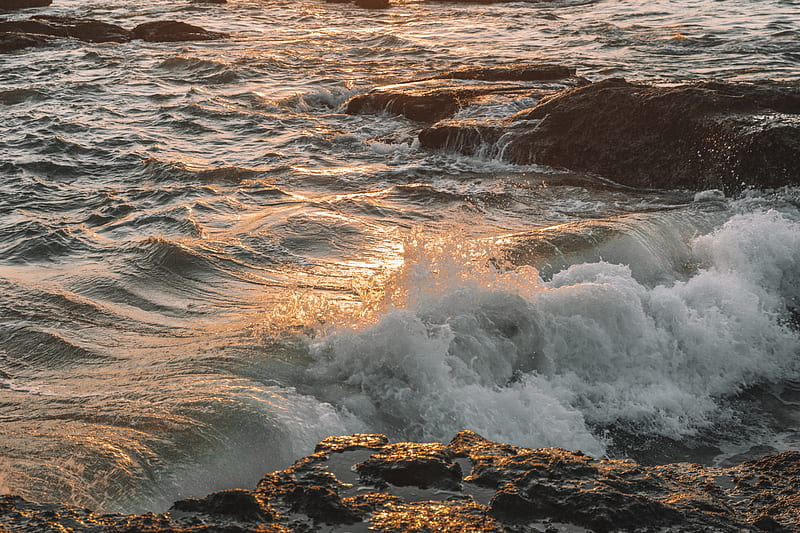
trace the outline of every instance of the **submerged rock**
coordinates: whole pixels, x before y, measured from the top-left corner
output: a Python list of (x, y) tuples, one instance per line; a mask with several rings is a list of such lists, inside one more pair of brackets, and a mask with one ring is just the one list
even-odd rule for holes
[(47, 43), (49, 39), (39, 35), (34, 35), (15, 33), (0, 33), (0, 53), (7, 53), (31, 47), (41, 46)]
[(253, 491), (236, 489), (218, 492), (201, 499), (186, 499), (175, 503), (169, 513), (133, 515), (98, 514), (82, 509), (54, 504), (37, 504), (12, 496), (0, 496), (0, 531), (131, 532), (170, 533), (212, 531), (278, 533), (319, 531), (454, 532), (524, 532), (547, 531), (641, 532), (646, 531), (694, 532), (796, 532), (800, 526), (800, 453), (788, 452), (726, 468), (715, 468), (685, 463), (646, 467), (631, 460), (595, 459), (578, 452), (556, 448), (528, 449), (490, 441), (471, 431), (462, 431), (447, 445), (439, 443), (391, 443), (382, 435), (359, 435), (331, 437), (320, 443), (314, 453), (299, 460), (292, 467), (266, 475)]
[(533, 63), (457, 70), (426, 79), (376, 88), (365, 94), (353, 97), (345, 105), (346, 112), (350, 114), (386, 112), (402, 115), (411, 120), (430, 123), (454, 116), (460, 109), (478, 102), (482, 97), (510, 97), (541, 96), (568, 87), (577, 87), (585, 81), (575, 77), (574, 69), (557, 65)]
[(38, 22), (46, 24), (53, 28), (64, 31), (67, 36), (88, 42), (114, 42), (121, 43), (130, 41), (133, 37), (131, 31), (117, 25), (94, 20), (68, 17), (54, 16), (38, 16), (33, 18), (31, 22)]
[(391, 7), (388, 0), (355, 0), (355, 5), (362, 8), (369, 9), (385, 9)]
[(35, 37), (42, 35), (65, 38), (73, 38), (88, 42), (111, 42), (122, 43), (137, 39), (158, 42), (168, 42), (198, 40), (210, 40), (224, 38), (226, 34), (206, 30), (197, 26), (175, 21), (158, 21), (141, 24), (131, 31), (120, 26), (95, 20), (70, 17), (41, 15), (26, 20), (0, 21), (0, 52), (10, 51), (43, 43), (45, 40)]
[(45, 7), (52, 4), (52, 0), (0, 0), (0, 9), (5, 10), (13, 10), (37, 7)]
[(141, 24), (133, 28), (132, 32), (135, 38), (151, 42), (203, 41), (221, 39), (227, 37), (227, 34), (206, 30), (201, 27), (178, 21), (154, 21)]

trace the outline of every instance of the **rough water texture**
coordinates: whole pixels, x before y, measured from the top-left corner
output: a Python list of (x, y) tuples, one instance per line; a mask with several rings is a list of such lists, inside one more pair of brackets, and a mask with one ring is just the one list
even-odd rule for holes
[[(173, 502), (225, 490), (254, 487), (265, 472), (280, 471), (329, 435), (385, 433), (392, 441), (445, 442), (464, 428), (514, 447), (579, 449), (594, 461), (631, 459), (654, 469), (683, 460), (723, 469), (799, 448), (800, 195), (793, 166), (776, 175), (768, 162), (791, 162), (797, 109), (776, 102), (775, 93), (796, 94), (800, 27), (796, 3), (778, 0), (662, 2), (571, 1), (482, 4), (410, 1), (371, 11), (352, 4), (243, 0), (221, 3), (58, 0), (51, 5), (3, 13), (0, 38), (0, 492), (23, 497), (36, 509), (53, 501), (101, 513), (165, 512)], [(616, 149), (625, 147), (579, 114), (572, 131), (568, 117), (576, 98), (614, 85), (624, 98), (698, 91), (729, 96), (742, 87), (757, 92), (740, 116), (748, 134), (778, 128), (786, 155), (738, 165), (735, 184), (696, 164), (670, 182), (624, 181), (624, 173), (661, 172), (684, 157), (660, 146), (658, 169), (646, 145), (636, 145), (637, 167), (596, 166), (587, 150), (579, 161), (545, 160), (509, 157), (516, 126), (558, 124), (556, 141)], [(348, 103), (410, 82), (442, 99), (410, 119), (380, 105), (349, 115)], [(419, 135), (445, 112), (452, 125), (490, 134), (477, 143), (428, 148)], [(442, 444), (427, 447), (436, 478), (415, 477), (413, 482), (454, 488), (459, 476)], [(440, 510), (489, 521), (477, 504), (444, 503)], [(235, 501), (260, 514), (247, 495), (235, 492), (206, 503), (221, 509)], [(363, 457), (365, 477), (400, 476)], [(758, 516), (735, 507), (731, 520), (754, 525)], [(715, 161), (727, 164), (739, 142), (722, 146)], [(8, 496), (9, 513), (24, 505)], [(161, 43), (147, 29), (164, 29)], [(763, 468), (783, 468), (770, 458)]]
[(487, 440), (472, 431), (459, 432), (447, 447), (440, 443), (388, 443), (386, 436), (361, 434), (328, 438), (318, 444), (314, 453), (301, 459), (288, 468), (265, 475), (254, 490), (235, 489), (175, 502), (167, 514), (100, 515), (72, 507), (36, 505), (14, 497), (0, 497), (0, 522), (21, 532), (63, 531), (68, 533), (142, 531), (161, 533), (228, 531), (233, 532), (377, 531), (390, 532), (593, 532), (629, 531), (694, 532), (790, 532), (800, 527), (797, 514), (799, 454), (789, 452), (727, 468), (709, 468), (687, 463), (645, 467), (630, 460), (596, 460), (580, 452), (557, 448), (527, 449)]

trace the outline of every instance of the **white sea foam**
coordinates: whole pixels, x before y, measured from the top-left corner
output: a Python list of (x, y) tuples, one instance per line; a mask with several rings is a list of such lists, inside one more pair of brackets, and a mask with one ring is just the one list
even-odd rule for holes
[(775, 211), (734, 216), (719, 229), (690, 242), (692, 260), (701, 265), (688, 280), (647, 287), (635, 279), (628, 266), (603, 262), (575, 264), (544, 283), (530, 267), (502, 273), (473, 260), (474, 252), (456, 243), (428, 242), (418, 238), (406, 244), (406, 262), (389, 289), (389, 304), (372, 326), (334, 332), (311, 348), (316, 361), (309, 371), (320, 395), (362, 419), (371, 427), (404, 438), (447, 439), (460, 428), (471, 428), (491, 438), (532, 446), (560, 445), (602, 455), (606, 445), (596, 428), (619, 423), (646, 433), (679, 438), (734, 417), (723, 401), (747, 387), (798, 376), (799, 337), (786, 323), (787, 307), (796, 305), (800, 284), (800, 224)]

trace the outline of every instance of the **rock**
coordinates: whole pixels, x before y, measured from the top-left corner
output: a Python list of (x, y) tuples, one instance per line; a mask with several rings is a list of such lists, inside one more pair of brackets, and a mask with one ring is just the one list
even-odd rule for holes
[[(295, 462), (291, 467), (266, 475), (253, 491), (235, 489), (215, 493), (203, 498), (177, 501), (169, 514), (96, 514), (88, 510), (56, 504), (38, 504), (12, 496), (0, 496), (0, 533), (4, 527), (12, 531), (40, 531), (128, 533), (140, 532), (157, 533), (278, 533), (322, 531), (465, 532), (521, 532), (550, 531), (637, 532), (649, 531), (739, 533), (799, 531), (800, 527), (800, 452), (788, 452), (726, 468), (684, 463), (645, 467), (629, 459), (595, 459), (582, 453), (555, 448), (529, 449), (491, 441), (473, 432), (463, 430), (446, 446), (440, 443), (389, 443), (384, 435), (357, 435), (325, 438), (314, 453)], [(471, 472), (462, 479), (461, 465), (472, 464)]]
[(0, 9), (7, 10), (13, 10), (38, 7), (43, 7), (51, 5), (52, 0), (0, 0)]
[(506, 66), (480, 67), (467, 67), (446, 72), (435, 76), (430, 79), (452, 79), (498, 81), (530, 81), (561, 80), (574, 77), (576, 73), (575, 69), (560, 65), (543, 63), (519, 63)]
[(488, 158), (498, 157), (501, 147), (497, 144), (501, 138), (508, 130), (507, 125), (501, 121), (467, 119), (455, 120), (446, 119), (438, 122), (422, 130), (418, 136), (421, 146), (430, 149), (441, 149), (458, 152), (468, 155), (482, 155)]
[(385, 435), (377, 434), (355, 434), (347, 436), (331, 436), (318, 443), (315, 449), (315, 453), (328, 453), (348, 451), (365, 448), (379, 450), (389, 442)]
[(422, 488), (432, 487), (447, 490), (459, 490), (462, 477), (460, 466), (453, 462), (455, 455), (450, 449), (439, 443), (422, 444), (410, 443), (399, 443), (387, 445), (364, 461), (355, 466), (363, 481), (381, 484), (387, 483), (397, 486), (414, 486)]
[(119, 26), (94, 20), (57, 16), (37, 16), (27, 20), (9, 21), (0, 22), (0, 32), (14, 32), (37, 35), (47, 35), (57, 37), (70, 37), (89, 42), (116, 42), (120, 43), (130, 41), (133, 37), (131, 32)]
[(391, 7), (388, 0), (355, 0), (355, 5), (362, 8), (369, 9), (385, 9)]
[(221, 39), (227, 37), (227, 34), (209, 31), (197, 26), (177, 21), (155, 21), (141, 24), (133, 28), (132, 33), (135, 39), (142, 39), (151, 42), (203, 41)]
[(57, 16), (42, 16), (33, 17), (32, 21), (43, 22), (59, 30), (63, 29), (67, 36), (88, 42), (113, 42), (122, 43), (127, 42), (133, 39), (132, 32), (122, 27), (117, 25), (94, 20)]
[(48, 39), (42, 36), (12, 33), (0, 33), (0, 53), (7, 53), (26, 48), (32, 47), (41, 46), (47, 43)]
[(365, 94), (353, 97), (345, 105), (346, 112), (352, 114), (386, 112), (402, 115), (411, 120), (430, 123), (451, 117), (464, 107), (486, 97), (500, 98), (509, 97), (541, 96), (562, 89), (581, 85), (585, 81), (574, 77), (574, 69), (547, 64), (516, 64), (509, 66), (498, 66), (457, 70), (430, 78), (376, 88)]
[(773, 104), (800, 93), (800, 88), (781, 90), (772, 99), (764, 96), (770, 93), (765, 86), (751, 92), (740, 86), (687, 85), (676, 87), (658, 87), (639, 85), (613, 79), (561, 93), (531, 109), (511, 117), (511, 123), (536, 120), (535, 124), (513, 135), (506, 152), (511, 161), (522, 164), (535, 163), (597, 173), (621, 183), (640, 187), (738, 190), (749, 185), (769, 187), (800, 183), (800, 127), (782, 121), (779, 115), (789, 106)]
[(233, 489), (213, 493), (201, 499), (186, 499), (175, 502), (170, 510), (193, 513), (199, 513), (211, 515), (225, 515), (248, 521), (271, 521), (275, 519), (275, 515), (268, 505), (261, 503), (252, 492), (241, 489)]
[(363, 517), (359, 511), (345, 504), (339, 494), (342, 485), (335, 476), (317, 467), (311, 467), (292, 471), (282, 471), (265, 476), (257, 486), (255, 492), (257, 496), (274, 503), (276, 507), (284, 512), (302, 513), (316, 523), (326, 523), (333, 524), (358, 522)]
[(598, 174), (624, 185), (646, 188), (682, 188), (700, 190), (716, 188), (735, 193), (747, 187), (772, 187), (800, 184), (800, 125), (794, 116), (800, 112), (800, 84), (747, 84), (700, 83), (671, 87), (661, 87), (630, 83), (621, 79), (608, 79), (597, 83), (561, 91), (544, 98), (534, 107), (493, 123), (440, 123), (423, 130), (419, 136), (422, 147), (452, 149), (473, 154), (481, 143), (503, 141), (503, 146), (496, 149), (508, 160), (518, 164), (539, 164)]
[(0, 32), (11, 32), (24, 34), (47, 35), (58, 37), (69, 37), (66, 28), (56, 25), (51, 24), (45, 21), (31, 19), (30, 20), (8, 21), (0, 22)]

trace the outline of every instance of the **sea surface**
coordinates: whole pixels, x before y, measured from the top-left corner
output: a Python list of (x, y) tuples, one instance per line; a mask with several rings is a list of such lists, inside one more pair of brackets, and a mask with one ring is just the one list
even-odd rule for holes
[[(556, 446), (653, 463), (684, 460), (722, 465), (800, 446), (800, 188), (741, 193), (636, 190), (593, 176), (419, 149), (416, 124), (389, 114), (346, 116), (343, 102), (372, 88), (460, 67), (540, 60), (569, 65), (591, 81), (614, 76), (660, 84), (702, 79), (746, 81), (800, 79), (800, 5), (796, 0), (556, 1), (486, 5), (409, 1), (378, 12), (312, 0), (230, 0), (225, 6), (170, 0), (55, 0), (51, 7), (6, 14), (11, 20), (42, 13), (86, 17), (130, 27), (149, 20), (178, 19), (232, 36), (211, 42), (94, 44), (62, 38), (47, 46), (0, 56), (0, 490), (42, 501), (57, 500), (109, 511), (163, 511), (173, 500), (231, 487), (251, 488), (265, 472), (286, 466), (331, 433), (380, 432), (399, 439), (448, 441), (461, 428), (520, 446)], [(537, 103), (529, 99), (492, 101), (461, 112), (463, 116), (500, 117)]]

